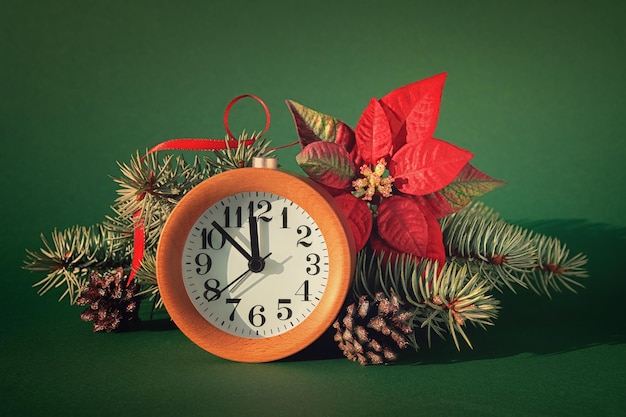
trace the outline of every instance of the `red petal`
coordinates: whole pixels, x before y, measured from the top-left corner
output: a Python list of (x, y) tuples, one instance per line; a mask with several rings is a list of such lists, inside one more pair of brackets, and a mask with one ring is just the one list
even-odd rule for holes
[(375, 230), (373, 230), (370, 237), (369, 242), (369, 247), (373, 250), (375, 254), (384, 256), (382, 259), (385, 264), (390, 261), (393, 262), (404, 254), (394, 249), (388, 245), (386, 243), (378, 234)]
[(440, 190), (449, 184), (472, 157), (472, 153), (449, 143), (436, 139), (418, 142), (405, 145), (393, 156), (389, 166), (389, 171), (394, 179), (394, 185), (400, 192), (416, 195), (424, 195)]
[(406, 119), (407, 139), (407, 143), (429, 139), (433, 137), (436, 127), (438, 119), (443, 88), (445, 80), (445, 74), (442, 76), (433, 77), (425, 81), (420, 92), (420, 97), (409, 114)]
[(447, 73), (442, 73), (432, 77), (404, 86), (389, 93), (380, 100), (387, 112), (395, 142), (400, 142), (396, 136), (401, 135), (401, 130), (406, 129), (406, 143), (428, 139), (433, 136), (436, 126), (439, 114), (442, 93)]
[(442, 266), (446, 260), (445, 248), (443, 240), (443, 235), (440, 224), (435, 216), (426, 211), (423, 210), (424, 217), (428, 225), (428, 245), (425, 253), (423, 257), (439, 261), (439, 266)]
[(361, 250), (365, 245), (372, 231), (372, 214), (369, 208), (365, 202), (349, 193), (345, 193), (335, 196), (335, 198), (342, 210), (346, 215), (350, 224), (354, 237), (357, 251)]
[(384, 111), (385, 111), (390, 128), (392, 139), (392, 146), (390, 150), (389, 154), (392, 155), (399, 149), (406, 144), (406, 131), (405, 118), (397, 113), (385, 103), (383, 101), (379, 101), (380, 104)]
[(442, 233), (439, 223), (429, 212), (423, 212), (418, 204), (406, 197), (394, 196), (382, 202), (379, 208), (377, 224), (380, 236), (394, 250), (414, 255), (420, 258), (428, 258), (438, 260), (441, 266), (445, 261), (445, 252)]
[(373, 98), (368, 105), (362, 114), (356, 126), (356, 141), (359, 154), (366, 164), (375, 165), (379, 159), (384, 158), (388, 156), (391, 148), (392, 142), (391, 132), (388, 120), (384, 110), (377, 99)]
[(402, 252), (409, 253), (422, 257), (427, 253), (428, 245), (428, 224), (418, 205), (408, 198), (397, 196), (393, 196), (384, 200), (380, 205), (378, 211), (377, 224), (379, 235), (388, 245), (397, 250)]

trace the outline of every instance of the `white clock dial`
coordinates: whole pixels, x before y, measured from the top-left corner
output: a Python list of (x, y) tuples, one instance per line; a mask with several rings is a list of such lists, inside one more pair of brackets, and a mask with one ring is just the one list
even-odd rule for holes
[(241, 192), (229, 196), (212, 205), (195, 221), (184, 243), (182, 257), (182, 275), (186, 291), (194, 307), (208, 322), (225, 332), (244, 338), (267, 338), (289, 331), (297, 326), (312, 313), (325, 292), (329, 268), (327, 244), (316, 223), (304, 209), (290, 200), (275, 194), (263, 192)]

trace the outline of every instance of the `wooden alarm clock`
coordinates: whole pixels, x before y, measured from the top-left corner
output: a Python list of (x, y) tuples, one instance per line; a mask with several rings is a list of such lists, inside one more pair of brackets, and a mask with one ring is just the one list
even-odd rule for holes
[(157, 249), (157, 281), (164, 304), (173, 321), (187, 337), (206, 351), (226, 359), (243, 362), (266, 362), (285, 358), (302, 350), (319, 338), (332, 324), (343, 305), (350, 288), (355, 266), (355, 244), (347, 219), (328, 192), (306, 177), (277, 169), (277, 161), (273, 158), (256, 158), (252, 167), (231, 170), (213, 176), (192, 189), (174, 208), (164, 227)]

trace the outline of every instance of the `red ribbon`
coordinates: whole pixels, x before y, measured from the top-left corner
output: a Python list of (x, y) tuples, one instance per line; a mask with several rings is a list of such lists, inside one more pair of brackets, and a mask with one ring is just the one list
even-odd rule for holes
[[(234, 98), (227, 106), (224, 115), (224, 126), (230, 140), (225, 140), (202, 138), (185, 138), (173, 139), (162, 142), (151, 148), (142, 158), (142, 161), (148, 155), (154, 152), (174, 150), (209, 151), (224, 150), (230, 148), (235, 148), (239, 145), (239, 141), (232, 133), (228, 125), (228, 120), (230, 111), (233, 105), (240, 100), (248, 97), (254, 99), (262, 105), (266, 115), (266, 124), (264, 129), (256, 138), (259, 138), (265, 134), (269, 128), (270, 124), (270, 115), (268, 107), (259, 97), (249, 94), (245, 94)], [(131, 284), (142, 264), (145, 250), (145, 231), (143, 225), (143, 220), (141, 210), (137, 210), (133, 216), (134, 221), (133, 246), (133, 257), (131, 265), (131, 270), (127, 282), (127, 287)], [(245, 141), (244, 144), (247, 147), (254, 143), (255, 138)]]

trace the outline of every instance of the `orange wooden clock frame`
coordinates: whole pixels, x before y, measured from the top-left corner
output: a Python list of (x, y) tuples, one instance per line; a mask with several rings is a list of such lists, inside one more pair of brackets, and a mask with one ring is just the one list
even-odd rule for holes
[[(355, 266), (356, 251), (353, 236), (347, 219), (330, 194), (308, 178), (274, 169), (264, 168), (239, 168), (222, 173), (206, 180), (192, 189), (177, 205), (170, 215), (161, 235), (157, 251), (157, 283), (165, 306), (172, 319), (184, 334), (203, 349), (226, 359), (243, 362), (266, 362), (285, 358), (302, 350), (319, 338), (329, 327), (340, 311), (350, 288)], [(273, 193), (290, 200), (302, 207), (315, 221), (326, 241), (329, 259), (329, 270), (326, 288), (320, 301), (311, 314), (293, 329), (276, 336), (260, 339), (243, 338), (229, 334), (214, 326), (203, 318), (193, 305), (185, 288), (182, 275), (182, 260), (183, 246), (194, 223), (211, 206), (230, 195), (254, 191)]]

